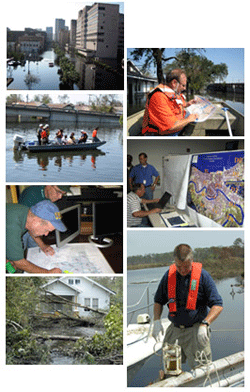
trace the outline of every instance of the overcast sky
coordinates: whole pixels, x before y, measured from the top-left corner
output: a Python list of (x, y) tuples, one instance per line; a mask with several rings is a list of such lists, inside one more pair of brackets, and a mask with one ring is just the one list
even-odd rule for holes
[(213, 230), (203, 230), (200, 228), (197, 230), (188, 229), (182, 230), (169, 230), (167, 229), (163, 231), (155, 230), (133, 230), (129, 230), (127, 234), (127, 241), (128, 247), (127, 254), (128, 256), (144, 254), (171, 252), (179, 243), (188, 243), (192, 248), (218, 246), (231, 246), (236, 238), (241, 238), (244, 242), (244, 232), (241, 230)]

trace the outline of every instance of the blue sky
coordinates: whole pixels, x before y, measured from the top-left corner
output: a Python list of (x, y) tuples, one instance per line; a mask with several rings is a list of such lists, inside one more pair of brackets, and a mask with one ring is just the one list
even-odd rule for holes
[[(225, 81), (229, 83), (232, 82), (244, 82), (244, 48), (207, 48), (201, 53), (204, 55), (210, 60), (214, 62), (215, 64), (226, 63), (228, 67), (228, 75)], [(175, 56), (177, 51), (180, 50), (177, 48), (166, 48), (164, 54), (166, 57)], [(130, 51), (133, 49), (128, 49), (127, 54), (128, 58), (130, 58)], [(134, 63), (137, 64), (142, 65), (142, 61), (137, 62)]]
[(179, 243), (188, 243), (193, 249), (198, 247), (223, 246), (231, 246), (236, 238), (241, 238), (244, 242), (244, 232), (240, 230), (193, 230), (186, 229), (182, 231), (178, 230), (166, 230), (162, 231), (152, 230), (128, 231), (127, 236), (127, 242), (128, 246), (127, 251), (127, 256), (143, 254), (158, 253), (171, 252)]
[[(90, 2), (64, 1), (60, 1), (60, 2), (44, 0), (42, 4), (41, 3), (39, 7), (39, 11), (37, 10), (34, 2), (26, 0), (20, 2), (16, 1), (15, 4), (15, 12), (8, 12), (6, 16), (6, 27), (8, 27), (12, 30), (22, 30), (26, 27), (46, 29), (44, 28), (52, 26), (55, 29), (55, 19), (64, 19), (66, 26), (70, 27), (70, 21), (73, 19), (77, 19), (79, 11), (87, 5), (93, 5), (95, 1)], [(102, 1), (102, 3), (112, 3), (120, 5), (120, 13), (124, 12), (124, 2), (116, 2)]]

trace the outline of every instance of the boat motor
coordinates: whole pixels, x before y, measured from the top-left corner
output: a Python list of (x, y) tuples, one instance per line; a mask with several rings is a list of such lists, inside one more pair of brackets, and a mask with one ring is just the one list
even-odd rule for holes
[(16, 136), (15, 134), (13, 138), (14, 144), (14, 150), (19, 150), (21, 146), (24, 142), (25, 141), (23, 137), (20, 135), (16, 134)]
[(163, 354), (163, 358), (164, 374), (167, 375), (178, 375), (182, 372), (181, 365), (181, 348), (178, 344), (178, 340), (176, 340), (175, 344), (164, 343), (162, 348)]

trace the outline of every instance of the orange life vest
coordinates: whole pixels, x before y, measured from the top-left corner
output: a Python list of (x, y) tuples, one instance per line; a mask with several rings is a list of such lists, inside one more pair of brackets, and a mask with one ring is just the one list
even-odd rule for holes
[(43, 139), (48, 137), (46, 136), (48, 136), (46, 131), (44, 129), (41, 133), (41, 138)]
[(95, 129), (92, 134), (92, 136), (93, 138), (97, 136), (97, 130)]
[(149, 93), (147, 98), (142, 125), (142, 134), (148, 133), (146, 132), (160, 134), (160, 131), (157, 125), (152, 123), (150, 119), (149, 112), (149, 106), (150, 100), (154, 93), (158, 91), (162, 93), (166, 96), (168, 97), (175, 109), (175, 112), (176, 120), (179, 120), (184, 118), (186, 113), (184, 109), (185, 103), (185, 99), (183, 95), (181, 94), (176, 94), (172, 89), (165, 85), (161, 84), (160, 84)]
[[(191, 310), (195, 310), (197, 301), (198, 291), (200, 279), (202, 268), (202, 264), (200, 263), (193, 262), (192, 265), (191, 275), (188, 296), (186, 305), (186, 309)], [(174, 299), (174, 303), (169, 303), (169, 309), (170, 315), (177, 312), (176, 299), (176, 271), (177, 269), (175, 264), (172, 264), (169, 269), (168, 280), (168, 300)]]

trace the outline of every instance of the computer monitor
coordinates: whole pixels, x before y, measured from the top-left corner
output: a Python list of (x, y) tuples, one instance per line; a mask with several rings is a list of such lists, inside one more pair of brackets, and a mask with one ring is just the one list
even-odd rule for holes
[(78, 204), (64, 209), (60, 211), (62, 217), (62, 221), (67, 228), (67, 232), (61, 232), (57, 230), (55, 231), (56, 233), (56, 243), (57, 247), (61, 247), (71, 241), (80, 234), (81, 222), (80, 217), (81, 219), (81, 215), (80, 204)]
[(108, 236), (124, 232), (123, 231), (123, 202), (121, 198), (120, 200), (106, 201), (93, 202), (93, 235), (88, 239), (92, 242), (94, 239), (96, 245), (99, 246), (104, 247), (112, 245), (112, 240)]

